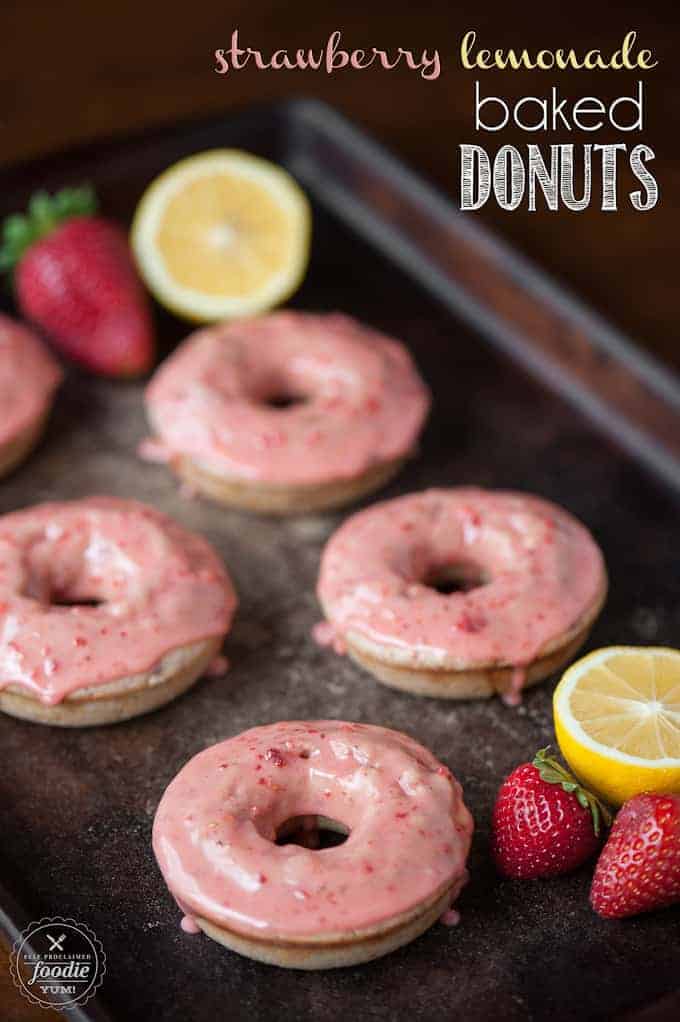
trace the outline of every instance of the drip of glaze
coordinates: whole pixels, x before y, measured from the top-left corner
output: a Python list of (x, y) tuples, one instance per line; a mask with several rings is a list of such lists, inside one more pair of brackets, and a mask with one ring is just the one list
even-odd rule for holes
[(166, 464), (171, 460), (172, 456), (171, 452), (163, 442), (153, 437), (147, 437), (140, 442), (137, 448), (137, 454), (139, 458), (145, 461), (153, 463)]
[(327, 621), (322, 621), (313, 626), (312, 633), (312, 637), (317, 644), (324, 647), (328, 646), (332, 646), (335, 640), (335, 630), (332, 624)]
[(198, 492), (195, 486), (187, 481), (183, 481), (179, 488), (179, 494), (182, 499), (188, 501), (192, 501), (197, 498)]
[(439, 921), (444, 925), (449, 926), (457, 926), (460, 921), (460, 913), (455, 908), (451, 908), (442, 914)]
[(230, 663), (227, 657), (223, 655), (218, 655), (209, 664), (205, 672), (205, 676), (209, 678), (220, 678), (226, 674), (230, 667)]
[(323, 621), (316, 624), (312, 630), (312, 637), (321, 647), (332, 647), (336, 654), (340, 655), (344, 655), (347, 651), (346, 643), (342, 637), (338, 635), (333, 624), (327, 621)]
[(188, 915), (184, 915), (180, 924), (181, 928), (185, 933), (194, 935), (200, 933), (200, 928), (196, 923), (192, 917)]
[(516, 707), (522, 703), (522, 689), (526, 682), (527, 678), (527, 671), (525, 666), (515, 666), (513, 670), (510, 687), (508, 691), (502, 694), (502, 700), (507, 706)]

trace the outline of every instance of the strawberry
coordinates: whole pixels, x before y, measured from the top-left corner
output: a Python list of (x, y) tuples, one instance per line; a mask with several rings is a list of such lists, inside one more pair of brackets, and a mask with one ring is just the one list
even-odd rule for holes
[(524, 879), (554, 876), (574, 870), (594, 854), (600, 843), (601, 820), (609, 822), (609, 812), (592, 794), (578, 784), (574, 777), (551, 756), (547, 748), (539, 751), (533, 761), (518, 766), (501, 785), (493, 811), (492, 826), (492, 851), (499, 872), (511, 878)]
[(616, 816), (609, 838), (602, 851), (596, 866), (590, 894), (591, 905), (599, 915), (609, 918), (622, 918), (667, 906), (680, 901), (680, 795), (649, 794), (638, 795), (626, 803)]
[(148, 371), (152, 365), (154, 344), (149, 304), (134, 267), (125, 233), (118, 225), (95, 215), (96, 199), (90, 188), (64, 189), (52, 197), (43, 192), (36, 193), (30, 201), (28, 214), (10, 216), (5, 223), (3, 244), (0, 254), (0, 269), (13, 270), (16, 298), (23, 315), (46, 332), (60, 351), (91, 371), (112, 376), (134, 376)]

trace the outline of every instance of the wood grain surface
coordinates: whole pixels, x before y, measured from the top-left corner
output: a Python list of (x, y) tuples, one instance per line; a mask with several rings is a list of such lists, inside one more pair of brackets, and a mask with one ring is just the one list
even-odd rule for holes
[[(680, 365), (676, 325), (676, 297), (680, 186), (680, 139), (677, 127), (680, 87), (675, 50), (680, 34), (680, 15), (669, 5), (661, 16), (658, 6), (635, 3), (557, 5), (435, 0), (416, 8), (404, 0), (356, 5), (271, 2), (202, 2), (196, 6), (127, 0), (114, 3), (67, 0), (58, 4), (29, 0), (0, 6), (0, 38), (3, 42), (0, 70), (0, 161), (8, 162), (85, 140), (292, 95), (310, 94), (328, 101), (371, 130), (455, 198), (458, 194), (458, 144), (477, 141), (486, 144), (575, 141), (567, 135), (530, 137), (518, 130), (475, 138), (472, 110), (473, 73), (461, 70), (458, 51), (462, 34), (471, 27), (488, 47), (616, 48), (629, 28), (637, 31), (639, 44), (653, 49), (660, 66), (645, 75), (647, 108), (644, 140), (657, 152), (654, 167), (662, 196), (655, 210), (637, 214), (628, 203), (618, 212), (504, 212), (488, 203), (479, 216), (593, 303), (604, 315), (676, 365)], [(239, 27), (242, 43), (270, 52), (277, 47), (319, 46), (339, 27), (348, 46), (438, 48), (443, 67), (440, 79), (428, 83), (409, 70), (323, 73), (244, 70), (219, 77), (214, 71), (213, 50), (227, 45), (233, 28)], [(517, 98), (558, 85), (573, 99), (590, 94), (612, 98), (634, 88), (635, 73), (560, 73), (486, 72), (481, 81), (498, 94)], [(622, 141), (618, 133), (597, 132), (597, 137), (580, 134), (577, 141)]]

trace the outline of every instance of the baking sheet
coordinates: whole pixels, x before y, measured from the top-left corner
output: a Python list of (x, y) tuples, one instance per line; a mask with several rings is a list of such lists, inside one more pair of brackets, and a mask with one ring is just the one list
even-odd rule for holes
[[(497, 701), (457, 704), (412, 697), (380, 686), (352, 663), (314, 645), (309, 632), (320, 616), (314, 593), (320, 549), (345, 514), (270, 521), (183, 498), (167, 470), (138, 461), (134, 448), (146, 433), (140, 384), (118, 384), (69, 373), (45, 441), (28, 463), (0, 485), (0, 512), (42, 500), (107, 493), (144, 499), (204, 534), (222, 552), (242, 602), (225, 647), (233, 667), (224, 679), (203, 679), (191, 692), (159, 712), (122, 725), (67, 732), (0, 717), (2, 835), (0, 857), (5, 884), (30, 918), (67, 914), (91, 926), (104, 943), (108, 968), (101, 996), (114, 1018), (178, 1020), (267, 1019), (281, 1015), (326, 1019), (492, 1020), (612, 1018), (677, 990), (680, 973), (679, 908), (620, 923), (600, 921), (588, 907), (589, 869), (550, 882), (514, 883), (497, 879), (488, 855), (488, 820), (501, 777), (551, 739), (550, 682), (530, 691), (518, 710)], [(156, 869), (150, 846), (151, 820), (164, 787), (189, 757), (206, 746), (254, 725), (278, 719), (333, 717), (384, 724), (410, 733), (430, 747), (460, 778), (476, 822), (469, 886), (461, 898), (462, 923), (455, 930), (437, 925), (415, 943), (375, 963), (337, 972), (297, 973), (258, 965), (179, 929), (180, 916)], [(128, 219), (146, 181), (173, 158), (206, 146), (237, 143), (288, 164), (300, 173), (315, 201), (315, 234), (310, 274), (292, 304), (302, 309), (341, 309), (406, 340), (434, 393), (434, 408), (417, 457), (381, 496), (387, 497), (433, 485), (472, 484), (530, 490), (565, 505), (591, 528), (605, 551), (611, 582), (609, 599), (588, 646), (625, 642), (675, 643), (680, 625), (680, 557), (677, 540), (678, 501), (672, 487), (673, 454), (654, 430), (643, 435), (664, 455), (665, 474), (637, 448), (634, 457), (611, 439), (558, 379), (550, 389), (486, 340), (461, 308), (455, 317), (422, 269), (400, 258), (392, 236), (361, 238), (361, 225), (316, 176), (308, 125), (295, 106), (66, 157), (10, 175), (3, 205), (9, 208), (32, 184), (91, 179), (100, 188), (106, 209)], [(358, 175), (363, 155), (337, 139), (363, 204), (372, 199)], [(162, 313), (158, 324), (166, 348), (185, 330)], [(672, 389), (659, 402), (663, 419), (676, 395)], [(622, 357), (615, 372), (640, 380)]]

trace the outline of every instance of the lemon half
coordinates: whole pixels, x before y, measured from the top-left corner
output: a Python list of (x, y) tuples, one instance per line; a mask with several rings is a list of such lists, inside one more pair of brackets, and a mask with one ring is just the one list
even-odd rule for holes
[(224, 149), (204, 152), (177, 162), (153, 181), (143, 195), (136, 210), (131, 233), (131, 246), (140, 272), (157, 301), (183, 318), (203, 322), (258, 314), (282, 302), (300, 285), (308, 265), (311, 224), (309, 201), (292, 177), (283, 169), (259, 157), (237, 150)]
[(609, 802), (619, 805), (643, 791), (680, 792), (680, 651), (668, 648), (646, 647), (608, 647), (591, 653), (573, 664), (564, 674), (554, 693), (553, 705), (556, 736), (563, 755), (582, 783)]

